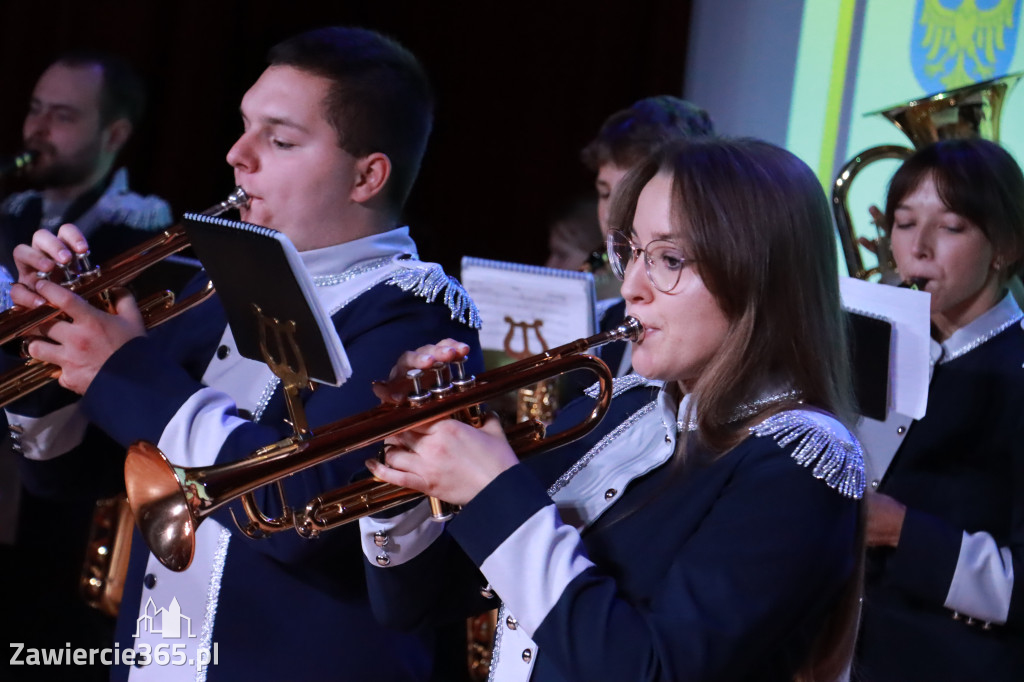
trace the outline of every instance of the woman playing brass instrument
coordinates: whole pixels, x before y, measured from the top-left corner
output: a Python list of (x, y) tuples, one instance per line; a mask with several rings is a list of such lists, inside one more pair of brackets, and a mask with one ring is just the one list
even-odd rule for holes
[[(501, 603), (492, 669), (494, 679), (575, 680), (834, 679), (849, 661), (859, 586), (859, 501), (864, 483), (860, 448), (841, 421), (849, 412), (849, 373), (829, 208), (813, 173), (792, 154), (761, 141), (703, 140), (670, 145), (632, 170), (612, 212), (617, 229), (608, 239), (609, 259), (620, 276), (628, 314), (643, 322), (647, 334), (632, 350), (637, 374), (618, 380), (610, 413), (595, 433), (572, 445), (518, 463), (493, 419), (477, 430), (449, 419), (391, 438), (384, 462), (367, 462), (375, 476), (464, 506), (445, 528), (426, 522), (425, 504), (391, 518), (364, 518), (361, 527), (374, 612), (387, 623), (414, 629)], [(450, 339), (403, 354), (393, 375), (465, 354), (468, 348)]]
[(867, 556), (865, 603), (857, 669), (865, 680), (1024, 680), (1024, 593), (1013, 577), (1024, 574), (1024, 430), (1019, 412), (1024, 401), (1024, 335), (1021, 310), (1007, 289), (1024, 264), (1024, 176), (1014, 159), (995, 143), (979, 140), (947, 140), (915, 152), (892, 177), (884, 219), (891, 228), (892, 250), (900, 276), (931, 295), (932, 371), (926, 414), (920, 421), (893, 414), (885, 423), (865, 419), (857, 428), (864, 441), (872, 493), (865, 499)]

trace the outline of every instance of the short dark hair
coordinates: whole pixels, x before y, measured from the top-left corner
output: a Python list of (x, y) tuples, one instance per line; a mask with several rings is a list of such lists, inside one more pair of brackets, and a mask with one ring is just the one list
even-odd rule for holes
[(897, 171), (890, 182), (886, 205), (886, 222), (892, 226), (896, 207), (929, 176), (933, 178), (939, 197), (949, 210), (976, 225), (988, 239), (997, 253), (1002, 255), (1008, 267), (1000, 271), (1005, 280), (1014, 275), (1020, 275), (1024, 269), (1024, 174), (1014, 158), (998, 144), (979, 138), (966, 139), (948, 139), (933, 143), (915, 152)]
[(804, 402), (830, 411), (846, 421), (852, 416), (852, 393), (846, 331), (847, 318), (841, 307), (835, 237), (829, 204), (813, 171), (792, 153), (763, 141), (748, 139), (701, 138), (671, 142), (633, 168), (622, 181), (611, 208), (612, 227), (630, 232), (641, 189), (658, 173), (672, 177), (672, 227), (684, 253), (691, 258), (704, 283), (731, 324), (726, 340), (693, 389), (701, 438), (716, 451), (723, 452), (747, 434), (733, 422), (734, 406), (756, 399), (760, 390), (774, 382), (786, 382), (802, 392)]
[(659, 146), (673, 139), (712, 136), (714, 132), (712, 120), (706, 111), (687, 101), (672, 96), (662, 95), (641, 99), (629, 107), (612, 114), (603, 124), (597, 136), (581, 151), (581, 160), (590, 170), (597, 172), (600, 166), (610, 162), (622, 168), (629, 168), (647, 156)]
[(102, 126), (106, 126), (116, 120), (123, 118), (128, 120), (134, 128), (141, 122), (145, 107), (146, 96), (144, 83), (135, 70), (126, 60), (118, 56), (97, 51), (82, 50), (65, 53), (59, 56), (53, 63), (74, 68), (96, 66), (100, 67), (103, 77), (99, 104), (100, 122)]
[(327, 27), (306, 32), (279, 43), (270, 50), (268, 60), (271, 66), (288, 66), (329, 79), (333, 83), (325, 102), (327, 118), (337, 133), (340, 147), (359, 159), (376, 152), (387, 154), (393, 167), (386, 195), (394, 208), (402, 208), (419, 170), (433, 122), (433, 97), (427, 77), (415, 56), (394, 40), (367, 29), (344, 27)]

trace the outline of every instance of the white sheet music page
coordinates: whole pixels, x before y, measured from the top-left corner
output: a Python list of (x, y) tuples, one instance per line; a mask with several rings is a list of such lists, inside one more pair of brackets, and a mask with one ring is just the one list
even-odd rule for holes
[(464, 257), (461, 266), (461, 282), (479, 308), (482, 320), (480, 339), (484, 350), (526, 356), (535, 354), (595, 333), (596, 324), (595, 317), (596, 293), (592, 273), (579, 272), (468, 257)]
[(854, 278), (840, 278), (840, 290), (844, 308), (888, 321), (893, 325), (893, 337), (890, 349), (890, 410), (919, 420), (925, 414), (930, 378), (930, 293), (874, 283)]

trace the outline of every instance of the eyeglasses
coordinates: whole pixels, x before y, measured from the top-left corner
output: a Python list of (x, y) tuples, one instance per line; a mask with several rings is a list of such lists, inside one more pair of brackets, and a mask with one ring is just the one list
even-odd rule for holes
[(644, 247), (637, 247), (623, 231), (612, 230), (607, 235), (606, 244), (609, 262), (612, 270), (618, 279), (623, 280), (627, 266), (643, 254), (646, 274), (653, 286), (661, 292), (668, 293), (678, 284), (682, 271), (686, 264), (694, 262), (684, 257), (677, 245), (667, 240), (653, 240)]

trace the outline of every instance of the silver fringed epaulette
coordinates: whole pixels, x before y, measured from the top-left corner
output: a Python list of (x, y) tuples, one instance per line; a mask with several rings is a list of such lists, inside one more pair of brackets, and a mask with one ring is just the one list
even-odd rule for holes
[(0, 311), (6, 310), (12, 306), (12, 302), (10, 296), (13, 279), (5, 267), (0, 266)]
[[(632, 373), (628, 375), (614, 378), (612, 384), (612, 397), (617, 396), (629, 389), (648, 383), (647, 379), (635, 373)], [(589, 398), (597, 398), (600, 390), (600, 382), (596, 382), (585, 389), (584, 392)]]
[(468, 293), (456, 279), (446, 274), (440, 265), (413, 261), (416, 266), (405, 264), (390, 277), (386, 283), (398, 286), (404, 291), (421, 297), (432, 303), (443, 292), (443, 302), (451, 312), (451, 319), (461, 322), (475, 329), (479, 329), (481, 325), (480, 313)]
[(162, 199), (156, 196), (142, 196), (132, 192), (105, 193), (97, 203), (95, 209), (99, 223), (118, 224), (141, 230), (156, 231), (166, 228), (173, 221), (169, 205)]
[(804, 468), (812, 468), (813, 476), (821, 480), (844, 496), (856, 499), (862, 498), (865, 487), (865, 476), (863, 452), (857, 441), (839, 433), (806, 411), (794, 410), (779, 413), (750, 428), (751, 433), (757, 436), (771, 436), (782, 448), (796, 441), (796, 447), (790, 456)]
[(29, 201), (40, 196), (39, 192), (33, 190), (29, 190), (9, 195), (0, 205), (0, 212), (7, 215), (15, 216), (19, 216), (24, 210)]

